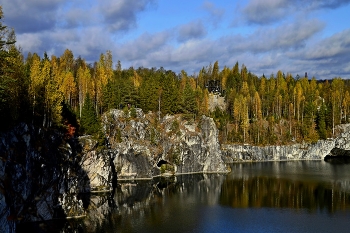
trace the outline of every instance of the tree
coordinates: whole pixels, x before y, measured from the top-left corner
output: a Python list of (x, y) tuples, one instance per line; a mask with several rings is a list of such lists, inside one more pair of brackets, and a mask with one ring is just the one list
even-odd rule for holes
[(248, 134), (249, 122), (249, 116), (248, 112), (249, 110), (248, 105), (248, 101), (246, 97), (243, 97), (242, 106), (241, 112), (242, 111), (241, 115), (242, 119), (241, 118), (241, 123), (243, 130), (243, 141), (246, 142)]
[(27, 82), (25, 81), (23, 58), (19, 50), (15, 46), (16, 39), (14, 30), (9, 30), (6, 26), (2, 24), (1, 20), (3, 17), (2, 7), (0, 5), (0, 115), (1, 121), (0, 126), (0, 130), (7, 128), (20, 118), (22, 114), (27, 114), (24, 110), (21, 112), (22, 107), (26, 108), (27, 105), (26, 100)]
[(243, 108), (243, 97), (240, 93), (234, 100), (233, 115), (233, 117), (235, 121), (235, 129), (236, 133), (238, 133), (238, 129), (240, 121), (241, 121)]
[(78, 96), (79, 100), (78, 99), (79, 105), (79, 117), (81, 117), (82, 112), (82, 108), (84, 104), (84, 101), (87, 94), (90, 93), (90, 95), (92, 95), (91, 76), (89, 68), (87, 67), (85, 63), (83, 65), (78, 68), (77, 75), (78, 92)]
[(319, 110), (318, 109), (316, 120), (316, 128), (318, 132), (320, 138), (322, 139), (326, 139), (327, 137), (326, 120), (326, 107), (324, 103), (322, 103)]
[(68, 71), (64, 73), (62, 87), (63, 87), (63, 91), (65, 98), (66, 102), (71, 106), (73, 106), (73, 97), (77, 92), (76, 83), (74, 79), (73, 73), (70, 71)]
[(82, 111), (82, 115), (80, 119), (80, 128), (84, 133), (92, 135), (96, 134), (99, 130), (99, 121), (98, 121), (94, 105), (91, 98), (90, 97), (89, 93), (87, 93)]
[(217, 60), (214, 64), (212, 71), (212, 79), (215, 80), (219, 80), (219, 67), (218, 62)]
[(295, 106), (296, 104), (297, 110), (297, 120), (299, 124), (300, 117), (300, 113), (301, 103), (303, 100), (304, 99), (302, 86), (301, 86), (300, 82), (297, 82), (295, 89), (296, 101)]
[(198, 109), (196, 100), (196, 96), (195, 92), (192, 88), (189, 82), (187, 82), (185, 88), (183, 92), (183, 100), (184, 112), (186, 113), (197, 114)]
[(348, 91), (346, 91), (342, 102), (343, 114), (344, 118), (344, 122), (347, 123), (348, 121), (348, 117), (347, 115), (349, 111), (350, 101), (350, 95)]
[(31, 98), (32, 108), (32, 114), (34, 118), (36, 112), (38, 112), (36, 109), (37, 106), (40, 107), (42, 103), (40, 97), (44, 95), (42, 93), (41, 91), (43, 87), (44, 82), (43, 77), (41, 74), (41, 66), (40, 57), (36, 54), (34, 54), (32, 59), (32, 63), (30, 67), (30, 80), (29, 93)]

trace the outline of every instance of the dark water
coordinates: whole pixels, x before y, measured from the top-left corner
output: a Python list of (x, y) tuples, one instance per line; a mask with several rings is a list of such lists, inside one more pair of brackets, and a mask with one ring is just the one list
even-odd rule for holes
[(114, 192), (108, 195), (98, 196), (92, 196), (89, 208), (89, 215), (85, 219), (66, 222), (62, 224), (60, 232), (198, 232), (350, 232), (350, 164), (333, 164), (322, 161), (292, 161), (290, 162), (270, 162), (231, 164), (232, 171), (229, 175), (210, 174), (184, 175), (169, 179), (156, 179), (152, 181), (120, 182)]

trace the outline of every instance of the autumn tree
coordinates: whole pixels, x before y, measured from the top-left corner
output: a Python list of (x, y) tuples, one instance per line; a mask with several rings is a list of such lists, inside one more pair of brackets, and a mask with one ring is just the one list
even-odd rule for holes
[(7, 26), (3, 25), (1, 21), (3, 17), (2, 7), (0, 5), (0, 118), (1, 116), (0, 130), (7, 128), (12, 125), (15, 121), (19, 119), (22, 114), (20, 111), (21, 109), (25, 115), (23, 107), (26, 108), (26, 99), (27, 83), (25, 79), (25, 73), (23, 62), (23, 58), (19, 50), (15, 47), (15, 43), (16, 39), (14, 30), (9, 30)]
[(342, 103), (342, 108), (343, 112), (344, 122), (347, 123), (348, 121), (348, 116), (350, 104), (350, 95), (348, 90), (346, 90)]

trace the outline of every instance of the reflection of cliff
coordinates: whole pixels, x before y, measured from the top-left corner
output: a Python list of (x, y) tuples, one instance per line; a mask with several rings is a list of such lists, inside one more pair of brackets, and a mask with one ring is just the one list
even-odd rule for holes
[[(87, 216), (87, 220), (91, 218), (92, 222), (86, 221), (82, 222), (84, 229), (89, 229), (89, 232), (115, 231), (122, 232), (157, 232), (161, 231), (166, 232), (182, 232), (188, 230), (190, 225), (198, 224), (198, 209), (193, 207), (196, 203), (201, 202), (209, 205), (216, 204), (220, 193), (220, 188), (225, 176), (223, 175), (211, 174), (205, 175), (198, 174), (194, 175), (186, 175), (168, 178), (156, 178), (152, 180), (130, 182), (130, 181), (119, 182), (117, 186), (113, 197), (116, 208), (110, 208), (101, 218), (97, 213)], [(181, 222), (177, 218), (182, 219), (184, 212), (188, 213), (188, 217), (187, 222), (180, 226), (176, 226), (176, 229), (169, 226), (164, 226), (164, 223), (175, 222)], [(141, 229), (137, 226), (144, 226), (147, 225), (149, 229)], [(97, 218), (102, 221), (97, 224)]]
[(318, 183), (295, 181), (284, 179), (261, 177), (255, 177), (249, 179), (241, 178), (239, 179), (227, 180), (223, 183), (221, 191), (220, 204), (229, 206), (234, 208), (261, 207), (283, 208), (300, 209), (307, 209), (313, 211), (326, 209), (329, 212), (333, 212), (338, 210), (342, 210), (350, 207), (350, 194), (339, 190), (335, 184), (331, 186), (324, 183)]

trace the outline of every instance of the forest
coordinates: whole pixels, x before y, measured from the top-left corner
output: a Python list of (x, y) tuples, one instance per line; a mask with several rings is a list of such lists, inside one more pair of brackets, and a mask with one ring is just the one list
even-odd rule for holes
[[(0, 22), (0, 130), (5, 131), (21, 122), (25, 122), (42, 127), (64, 129), (69, 135), (74, 132), (78, 135), (87, 134), (100, 135), (100, 116), (111, 108), (130, 110), (140, 108), (146, 113), (150, 111), (159, 113), (162, 117), (167, 114), (182, 114), (184, 119), (196, 121), (202, 115), (211, 116), (215, 121), (220, 132), (219, 136), (222, 143), (245, 143), (261, 145), (288, 144), (298, 142), (314, 142), (318, 140), (334, 137), (336, 125), (349, 122), (350, 104), (350, 82), (340, 77), (333, 77), (328, 80), (318, 80), (314, 77), (301, 76), (280, 71), (266, 76), (262, 74), (257, 75), (250, 72), (247, 66), (237, 62), (230, 67), (225, 66), (220, 69), (218, 60), (189, 76), (183, 69), (179, 74), (163, 68), (146, 68), (142, 67), (123, 69), (121, 62), (117, 60), (115, 68), (111, 51), (100, 54), (98, 61), (90, 65), (81, 57), (75, 57), (72, 51), (67, 49), (59, 56), (45, 54), (41, 57), (36, 53), (29, 53), (25, 57), (17, 46), (15, 32)], [(209, 111), (210, 92), (206, 86), (210, 80), (218, 80), (222, 91), (219, 95), (225, 98), (226, 108)], [(0, 19), (4, 15), (0, 9)]]

